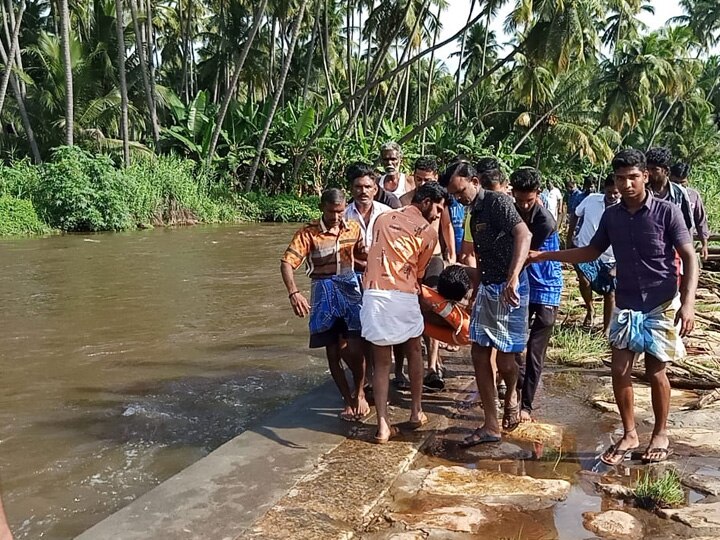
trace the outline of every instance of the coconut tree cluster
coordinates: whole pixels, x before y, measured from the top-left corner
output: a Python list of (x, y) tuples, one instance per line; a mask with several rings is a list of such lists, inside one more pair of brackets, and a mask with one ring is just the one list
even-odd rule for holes
[[(27, 157), (37, 163), (49, 158), (54, 147), (75, 145), (112, 155), (118, 163), (129, 163), (137, 153), (176, 153), (227, 172), (237, 189), (312, 192), (335, 180), (347, 159), (375, 159), (379, 144), (391, 138), (405, 145), (407, 155), (434, 154), (443, 160), (459, 153), (471, 156), (493, 152), (512, 166), (525, 162), (556, 174), (575, 174), (602, 169), (619, 146), (668, 145), (677, 157), (698, 165), (719, 157), (720, 57), (712, 55), (720, 41), (720, 3), (714, 0), (681, 0), (684, 13), (658, 31), (648, 32), (639, 15), (654, 10), (651, 2), (639, 0), (473, 0), (466, 2), (464, 25), (452, 36), (440, 40), (448, 0), (0, 0), (0, 122), (0, 158), (7, 162)], [(452, 72), (446, 63), (448, 43), (452, 48)]]

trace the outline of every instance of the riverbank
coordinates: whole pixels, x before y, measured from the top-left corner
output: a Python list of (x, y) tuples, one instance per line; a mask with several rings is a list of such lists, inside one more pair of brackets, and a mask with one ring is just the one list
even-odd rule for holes
[(318, 197), (272, 196), (256, 193), (239, 193), (232, 178), (218, 170), (203, 167), (194, 161), (173, 156), (140, 156), (127, 168), (118, 168), (108, 156), (94, 155), (77, 147), (56, 149), (52, 161), (35, 166), (26, 161), (17, 162), (10, 166), (0, 166), (0, 236), (35, 235), (56, 232), (91, 232), (128, 230), (162, 226), (191, 225), (202, 223), (277, 222), (301, 222), (319, 216)]

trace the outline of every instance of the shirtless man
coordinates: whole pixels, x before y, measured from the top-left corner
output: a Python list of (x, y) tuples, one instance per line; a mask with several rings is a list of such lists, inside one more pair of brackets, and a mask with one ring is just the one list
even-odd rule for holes
[[(424, 283), (433, 288), (437, 286), (437, 281), (440, 274), (444, 270), (443, 244), (445, 248), (445, 258), (449, 264), (454, 264), (456, 260), (454, 231), (448, 208), (446, 205), (439, 219), (431, 223), (433, 228), (442, 242), (438, 242), (435, 247), (432, 258), (425, 274)], [(413, 177), (415, 181), (416, 188), (401, 196), (400, 201), (403, 206), (410, 205), (417, 189), (426, 183), (438, 181), (438, 164), (433, 158), (423, 156), (417, 159), (414, 165)], [(445, 386), (438, 368), (439, 362), (439, 342), (433, 338), (425, 338), (428, 351), (428, 375), (425, 379), (425, 385), (431, 388), (441, 389)], [(402, 374), (402, 358), (399, 362), (396, 353), (396, 378), (398, 378), (398, 369)]]
[(402, 163), (403, 155), (401, 147), (395, 142), (389, 142), (382, 145), (380, 155), (380, 160), (384, 167), (387, 173), (380, 178), (380, 186), (386, 191), (399, 198), (409, 191), (415, 188), (415, 182), (413, 177), (405, 175), (400, 168)]

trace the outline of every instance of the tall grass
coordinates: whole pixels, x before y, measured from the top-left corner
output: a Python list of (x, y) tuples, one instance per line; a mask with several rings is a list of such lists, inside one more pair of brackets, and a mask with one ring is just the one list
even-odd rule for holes
[(640, 479), (635, 487), (634, 492), (638, 505), (642, 508), (653, 510), (656, 508), (665, 508), (679, 506), (685, 502), (685, 493), (682, 487), (681, 480), (678, 474), (673, 470), (666, 470), (660, 477), (654, 477), (650, 472), (646, 471)]
[(711, 232), (720, 233), (720, 163), (716, 162), (708, 162), (697, 168), (692, 170), (690, 178), (690, 185), (699, 191), (703, 201), (708, 217), (708, 223)]

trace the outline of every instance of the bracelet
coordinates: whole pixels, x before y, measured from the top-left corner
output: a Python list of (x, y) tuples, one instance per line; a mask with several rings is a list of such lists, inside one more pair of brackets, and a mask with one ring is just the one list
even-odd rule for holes
[(295, 295), (301, 293), (299, 292), (301, 291), (297, 290), (293, 292), (288, 295), (288, 298), (292, 298)]

